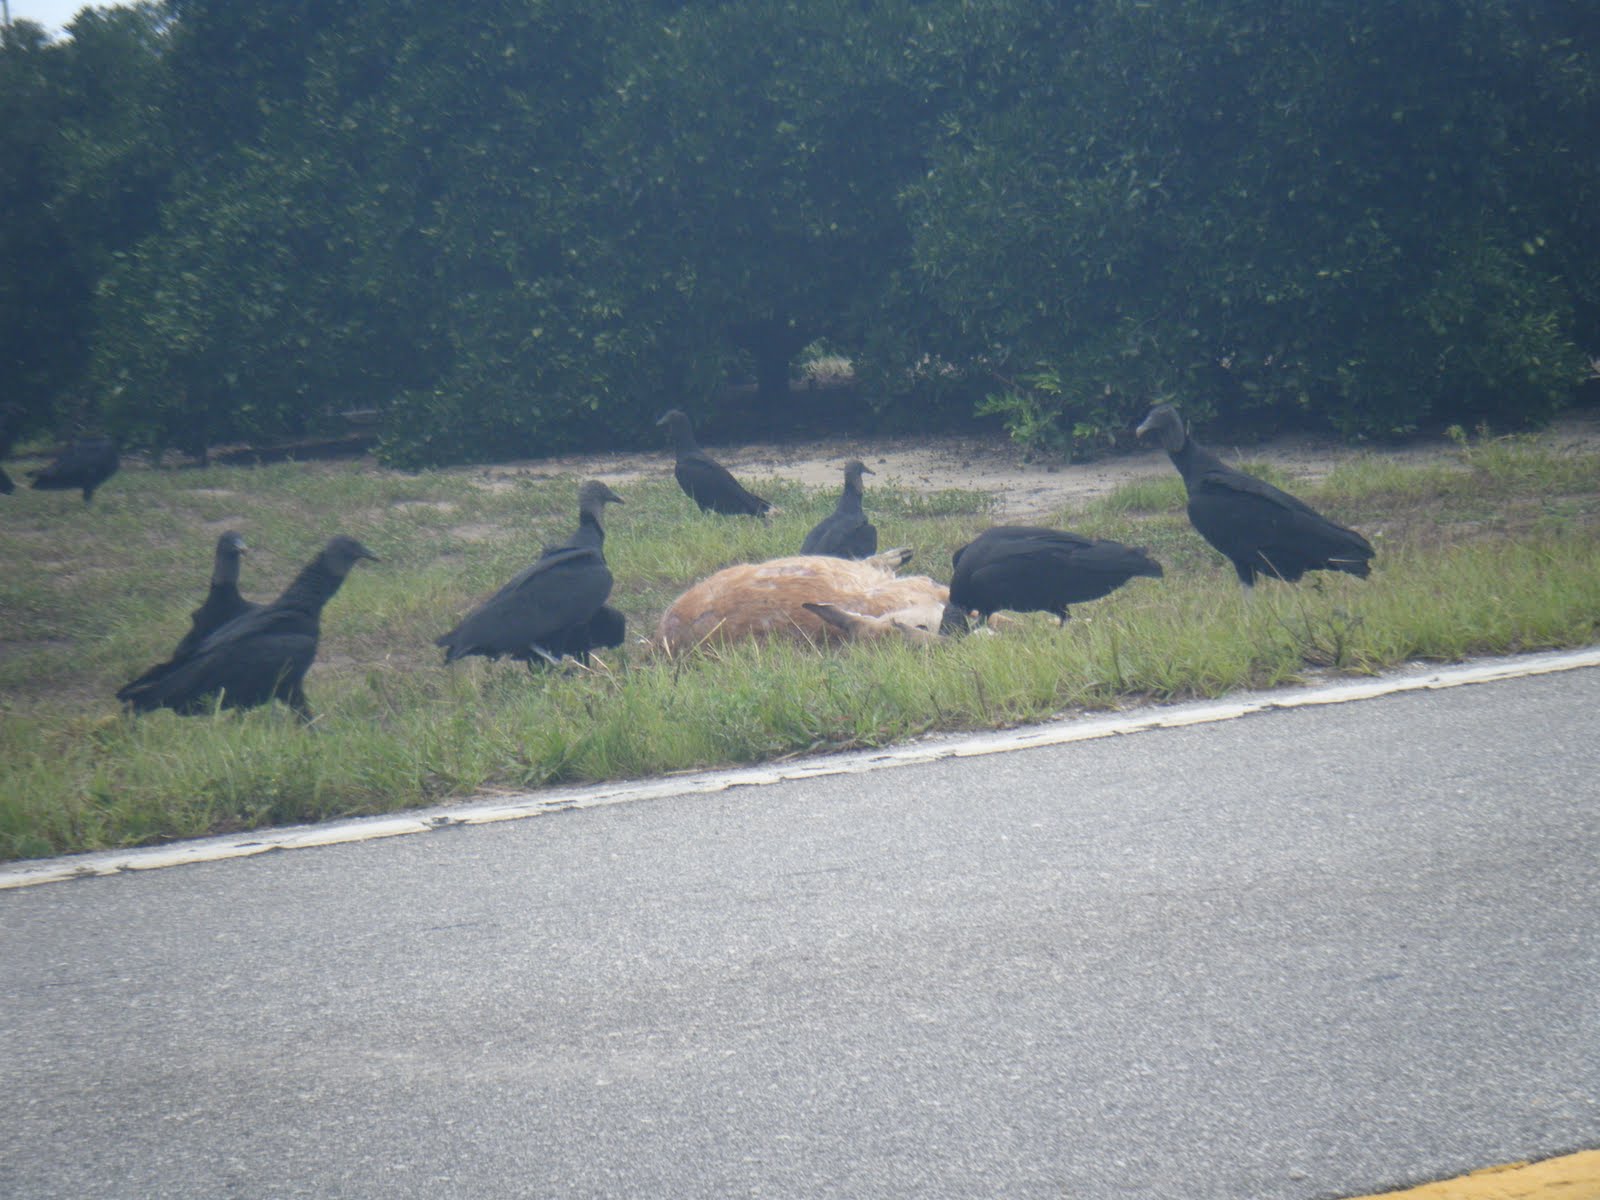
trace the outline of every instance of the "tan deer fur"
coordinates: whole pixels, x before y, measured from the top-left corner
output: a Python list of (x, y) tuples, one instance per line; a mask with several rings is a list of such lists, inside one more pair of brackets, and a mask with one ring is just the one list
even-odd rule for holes
[[(859, 561), (822, 556), (796, 556), (728, 567), (693, 585), (675, 600), (659, 620), (654, 646), (674, 656), (704, 645), (727, 645), (741, 640), (788, 637), (814, 644), (881, 635), (893, 628), (922, 633), (932, 612), (932, 630), (938, 630), (938, 616), (948, 599), (948, 587), (925, 576), (898, 576), (893, 572), (911, 558), (911, 551), (899, 548)], [(832, 623), (806, 605), (831, 606), (849, 616), (890, 619), (888, 626), (870, 621)]]

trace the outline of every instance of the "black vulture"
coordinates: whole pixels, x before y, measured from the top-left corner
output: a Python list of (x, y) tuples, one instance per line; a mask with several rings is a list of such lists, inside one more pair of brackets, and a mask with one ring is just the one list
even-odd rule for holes
[(281, 699), (306, 723), (313, 718), (303, 690), (303, 679), (315, 656), (320, 633), (320, 612), (358, 561), (378, 557), (353, 537), (334, 536), (274, 602), (240, 615), (203, 639), (189, 658), (128, 700), (136, 710), (146, 711), (165, 706), (181, 713), (205, 712), (218, 702), (222, 708), (250, 708)]
[[(626, 621), (622, 612), (603, 604), (587, 622), (552, 635), (542, 646), (552, 660), (569, 657), (587, 665), (592, 649), (619, 647), (626, 638)], [(599, 518), (605, 502), (625, 502), (601, 482), (590, 481), (583, 486), (590, 489), (589, 498), (593, 507), (592, 519), (586, 519), (584, 506), (585, 496), (584, 488), (580, 487), (580, 518), (578, 530), (568, 540), (543, 548), (541, 559), (568, 549), (587, 547), (602, 552), (605, 534)], [(531, 669), (535, 662), (531, 657), (526, 660)]]
[(711, 511), (721, 514), (765, 516), (772, 506), (768, 501), (749, 492), (721, 465), (700, 449), (695, 439), (690, 418), (680, 410), (672, 409), (659, 419), (656, 425), (667, 427), (673, 436), (676, 455), (674, 475), (681, 488), (698, 506), (702, 512)]
[(977, 611), (984, 622), (997, 610), (1053, 612), (1065, 625), (1069, 605), (1103, 597), (1136, 576), (1162, 577), (1162, 568), (1145, 550), (1109, 540), (1096, 539), (1050, 528), (997, 525), (954, 552), (949, 601), (966, 612)]
[(877, 553), (877, 530), (865, 517), (862, 506), (862, 475), (875, 473), (858, 461), (850, 461), (844, 468), (844, 487), (833, 513), (817, 524), (807, 535), (800, 550), (801, 555), (821, 555), (851, 559), (869, 558)]
[(1309, 570), (1335, 570), (1366, 578), (1375, 550), (1360, 533), (1331, 521), (1291, 495), (1259, 479), (1224, 465), (1217, 457), (1189, 437), (1178, 409), (1169, 403), (1155, 406), (1136, 430), (1140, 436), (1154, 433), (1185, 481), (1190, 522), (1202, 537), (1232, 562), (1242, 586), (1252, 588), (1259, 574), (1295, 583)]
[[(581, 663), (588, 663), (591, 649), (619, 647), (625, 639), (626, 621), (622, 612), (603, 604), (587, 622), (555, 634), (543, 646), (551, 658), (571, 657)], [(590, 547), (598, 552), (603, 550), (605, 534), (599, 517), (605, 503), (624, 503), (623, 499), (599, 481), (590, 481), (580, 488), (580, 519), (577, 531), (568, 540), (543, 548), (541, 559), (568, 549)], [(591, 519), (585, 519), (585, 487), (590, 488), (589, 497), (594, 510)], [(527, 660), (530, 668), (535, 664), (531, 657)]]
[[(569, 657), (587, 665), (592, 650), (621, 646), (626, 637), (626, 621), (622, 613), (608, 605), (602, 605), (588, 622), (553, 635), (541, 645), (552, 660)], [(529, 657), (529, 667), (535, 665)]]
[(603, 556), (604, 532), (600, 517), (605, 504), (624, 502), (604, 482), (586, 481), (579, 489), (580, 526), (569, 540), (546, 548), (540, 558), (466, 616), (456, 627), (435, 641), (446, 650), (445, 662), (476, 654), (495, 660), (505, 655), (533, 666), (535, 661), (550, 663), (566, 653), (583, 660), (590, 648), (606, 644), (621, 644), (622, 615), (604, 605), (612, 586), (612, 575)]
[(84, 502), (89, 503), (95, 490), (119, 469), (120, 461), (115, 443), (107, 437), (74, 441), (50, 465), (34, 473), (32, 487), (41, 490), (64, 490), (81, 489)]
[(135, 704), (136, 697), (147, 691), (193, 655), (196, 650), (212, 633), (236, 618), (261, 607), (241, 596), (238, 586), (241, 558), (247, 549), (243, 538), (238, 532), (228, 531), (220, 536), (216, 545), (211, 583), (205, 601), (191, 613), (191, 627), (175, 648), (168, 660), (149, 669), (117, 692), (117, 699)]

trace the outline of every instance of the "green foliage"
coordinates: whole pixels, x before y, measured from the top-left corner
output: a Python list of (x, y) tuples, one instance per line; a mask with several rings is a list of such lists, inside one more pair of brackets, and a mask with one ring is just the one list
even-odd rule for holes
[(1012, 439), (1025, 447), (1062, 455), (1071, 451), (1070, 438), (1058, 425), (1061, 414), (1058, 402), (1059, 392), (1046, 389), (1017, 389), (987, 396), (977, 407), (978, 415), (1000, 415)]
[[(381, 452), (388, 462), (411, 465), (552, 452), (597, 444), (623, 427), (637, 426), (651, 402), (629, 384), (634, 348), (645, 335), (624, 319), (611, 284), (599, 273), (595, 199), (600, 179), (583, 146), (614, 39), (627, 27), (627, 5), (562, 0), (533, 6), (511, 3), (427, 8), (419, 12), (397, 51), (396, 66), (357, 108), (360, 133), (350, 147), (376, 159), (382, 191), (366, 201), (376, 237), (399, 252), (360, 264), (383, 279), (386, 295), (409, 295), (415, 336), (436, 339), (436, 355), (411, 375), (386, 404)], [(393, 22), (375, 13), (373, 36), (379, 37)]]
[(40, 27), (21, 20), (0, 31), (0, 393), (8, 410), (0, 425), (0, 456), (16, 438), (94, 423), (85, 398), (85, 366), (93, 335), (92, 302), (94, 283), (116, 254), (152, 228), (170, 170), (165, 132), (155, 120), (166, 78), (162, 58), (166, 26), (155, 5), (84, 10), (70, 25), (70, 40), (49, 42)]
[(1555, 14), (1529, 21), (1505, 4), (1299, 4), (1289, 16), (1258, 0), (1152, 6), (1130, 0), (1080, 5), (1078, 21), (1050, 19), (1031, 6), (1000, 4), (952, 20), (943, 36), (975, 44), (979, 82), (946, 121), (933, 172), (910, 192), (919, 269), (938, 285), (929, 294), (970, 332), (972, 352), (1012, 377), (1047, 373), (1071, 386), (993, 400), (1023, 436), (1063, 437), (1078, 423), (1097, 430), (1125, 428), (1152, 399), (1181, 398), (1191, 409), (1269, 425), (1308, 416), (1351, 435), (1381, 435), (1475, 413), (1508, 425), (1541, 420), (1568, 396), (1580, 373), (1571, 296), (1595, 285), (1591, 267), (1567, 267), (1576, 244), (1592, 245), (1595, 223), (1551, 198), (1529, 167), (1554, 170), (1576, 194), (1595, 196), (1594, 160), (1579, 150), (1574, 120), (1594, 112), (1594, 91), (1572, 83), (1579, 54)]
[(921, 172), (931, 116), (903, 47), (916, 30), (918, 6), (902, 3), (865, 6), (845, 0), (761, 0), (757, 3), (684, 3), (664, 22), (635, 25), (615, 53), (609, 97), (597, 110), (592, 140), (594, 158), (605, 165), (594, 266), (640, 336), (632, 355), (642, 381), (671, 395), (707, 396), (732, 371), (755, 376), (759, 404), (771, 410), (786, 403), (792, 360), (819, 337), (856, 349), (876, 324), (896, 271), (909, 267), (909, 239), (896, 199), (901, 188)]
[(315, 432), (348, 408), (379, 408), (385, 459), (410, 466), (650, 439), (649, 419), (669, 404), (690, 404), (702, 418), (780, 429), (800, 416), (788, 393), (795, 356), (819, 338), (853, 363), (858, 418), (886, 428), (993, 415), (1026, 445), (1054, 454), (1114, 445), (1151, 401), (1170, 398), (1230, 431), (1313, 425), (1360, 439), (1445, 423), (1535, 426), (1568, 397), (1600, 343), (1600, 164), (1588, 148), (1600, 119), (1600, 74), (1583, 4), (1237, 0), (859, 3), (848, 0), (476, 0), (316, 6), (297, 0), (174, 0), (84, 12), (60, 43), (19, 22), (0, 44), (0, 378), (30, 432), (102, 416), (125, 439), (157, 447)]
[(351, 251), (346, 232), (319, 216), (350, 183), (350, 170), (327, 156), (288, 164), (273, 155), (247, 153), (211, 173), (165, 207), (162, 231), (126, 254), (103, 280), (100, 289), (101, 330), (92, 367), (110, 427), (130, 443), (162, 448), (175, 446), (199, 456), (219, 441), (264, 441), (326, 428), (337, 409), (375, 403), (386, 395), (408, 356), (376, 354), (380, 331), (387, 330), (381, 299), (362, 295), (343, 267)]
[[(175, 113), (206, 111), (206, 90), (220, 92), (214, 112), (188, 131), (194, 159), (157, 235), (146, 240), (103, 282), (95, 377), (115, 424), (131, 440), (196, 450), (221, 438), (272, 439), (314, 431), (347, 408), (384, 409), (385, 452), (397, 463), (469, 458), (573, 443), (596, 404), (591, 356), (603, 339), (603, 300), (583, 293), (575, 272), (586, 235), (571, 213), (585, 191), (580, 138), (613, 22), (605, 5), (484, 3), (462, 6), (382, 5), (312, 17), (300, 4), (253, 10), (196, 1), (181, 6), (175, 63), (197, 68), (178, 90)], [(224, 46), (250, 48), (233, 81), (217, 75), (208, 56)], [(282, 35), (263, 32), (281, 18)]]
[[(55, 126), (60, 119), (61, 93), (52, 69), (54, 57), (40, 27), (21, 21), (0, 31), (0, 214), (0, 315), (0, 383), (9, 401), (23, 411), (9, 416), (7, 424), (34, 428), (46, 423), (57, 396), (72, 379), (72, 356), (80, 351), (82, 332), (79, 312), (84, 286), (67, 250), (67, 234), (49, 208), (59, 184), (60, 169), (50, 152)], [(64, 326), (52, 335), (51, 323), (64, 319)], [(0, 429), (7, 443), (17, 435)]]

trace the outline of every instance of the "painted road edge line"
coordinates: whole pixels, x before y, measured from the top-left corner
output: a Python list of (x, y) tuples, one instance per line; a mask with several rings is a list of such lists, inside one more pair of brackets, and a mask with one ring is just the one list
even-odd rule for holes
[(1372, 679), (1254, 693), (1228, 699), (1144, 708), (1108, 716), (1068, 718), (997, 733), (941, 735), (886, 749), (822, 755), (752, 767), (706, 771), (651, 779), (546, 789), (492, 801), (475, 801), (391, 815), (281, 828), (181, 842), (177, 844), (27, 861), (0, 868), (0, 891), (54, 882), (247, 857), (269, 852), (374, 840), (603, 806), (882, 769), (1225, 721), (1263, 712), (1360, 701), (1404, 693), (1495, 682), (1600, 666), (1600, 646), (1586, 649), (1477, 661), (1462, 665), (1393, 674)]
[(1462, 1176), (1430, 1182), (1398, 1190), (1349, 1198), (1353, 1200), (1586, 1200), (1600, 1195), (1600, 1150), (1590, 1150), (1530, 1163), (1520, 1162), (1482, 1168)]

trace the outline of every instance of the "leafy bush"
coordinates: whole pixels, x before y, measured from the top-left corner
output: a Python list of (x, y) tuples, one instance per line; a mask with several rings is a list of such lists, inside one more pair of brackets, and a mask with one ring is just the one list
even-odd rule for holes
[[(1550, 188), (1527, 174), (1530, 157), (1573, 179), (1575, 190), (1592, 195), (1596, 174), (1560, 119), (1594, 101), (1563, 86), (1569, 44), (1554, 32), (1540, 41), (1505, 4), (1297, 4), (1290, 15), (1258, 0), (1152, 6), (1130, 0), (1081, 5), (1079, 21), (1047, 21), (1028, 5), (993, 4), (975, 52), (986, 87), (971, 88), (936, 150), (936, 169), (909, 193), (919, 269), (941, 285), (932, 295), (976, 336), (973, 350), (1029, 384), (990, 399), (1020, 437), (1048, 443), (1125, 428), (1152, 399), (1173, 399), (1238, 422), (1276, 425), (1310, 416), (1349, 435), (1381, 435), (1468, 416), (1516, 426), (1548, 415), (1580, 378), (1568, 279), (1559, 276), (1557, 242), (1570, 243), (1573, 226), (1540, 199)], [(1560, 269), (1592, 280), (1592, 268), (1565, 260)], [(969, 25), (953, 22), (946, 36), (972, 38)], [(994, 47), (1028, 47), (1003, 58)]]
[(1540, 421), (1571, 392), (1600, 340), (1600, 163), (1589, 147), (1600, 120), (1600, 78), (1587, 4), (1368, 0), (1080, 0), (1046, 7), (1021, 0), (757, 0), (480, 0), (317, 7), (291, 0), (183, 2), (88, 12), (61, 46), (19, 24), (0, 41), (0, 264), (0, 383), (38, 412), (97, 404), (124, 438), (156, 446), (296, 434), (354, 406), (380, 408), (388, 460), (413, 465), (587, 445), (673, 403), (770, 429), (804, 416), (788, 395), (795, 355), (820, 338), (852, 362), (864, 411), (881, 427), (920, 428), (954, 413), (999, 416), (1019, 440), (1055, 453), (1116, 442), (1152, 400), (1174, 399), (1232, 432), (1311, 424), (1361, 438), (1454, 421), (1509, 427)]

